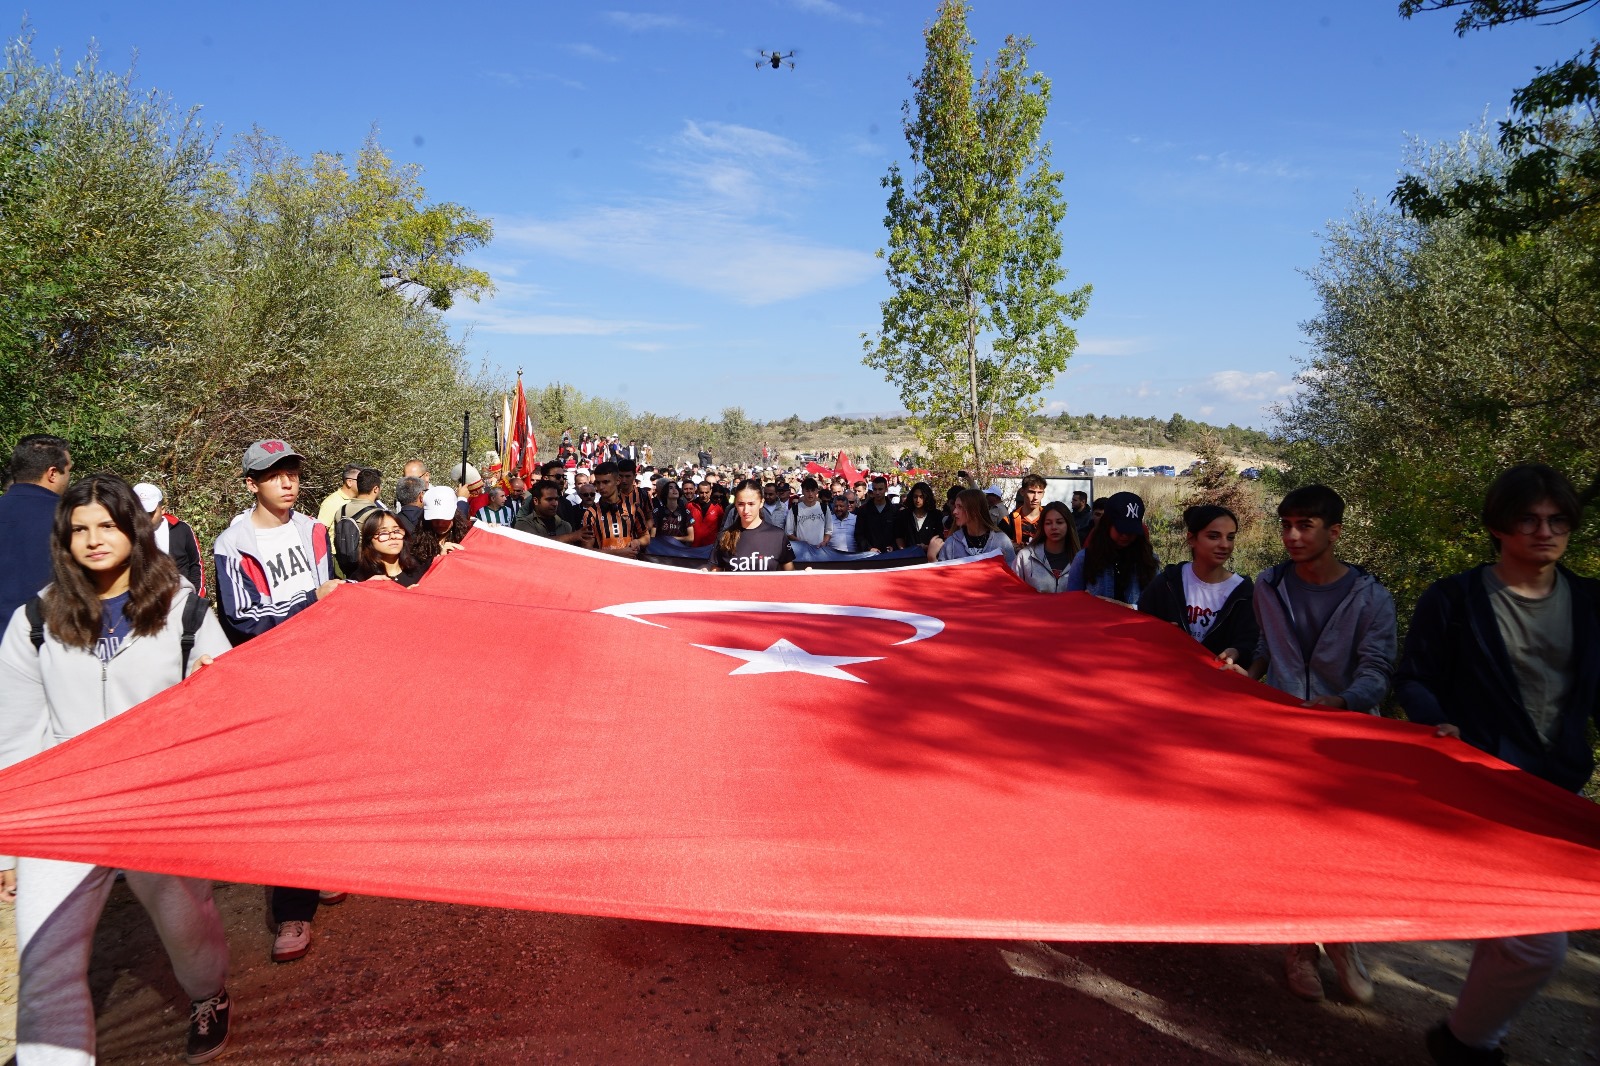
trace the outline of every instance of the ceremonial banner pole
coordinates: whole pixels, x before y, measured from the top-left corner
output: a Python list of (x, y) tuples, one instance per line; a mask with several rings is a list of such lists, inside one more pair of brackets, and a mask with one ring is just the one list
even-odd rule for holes
[(463, 422), (462, 457), (460, 471), (460, 484), (465, 485), (467, 481), (467, 474), (470, 446), (469, 442), (470, 436), (470, 411), (464, 411)]

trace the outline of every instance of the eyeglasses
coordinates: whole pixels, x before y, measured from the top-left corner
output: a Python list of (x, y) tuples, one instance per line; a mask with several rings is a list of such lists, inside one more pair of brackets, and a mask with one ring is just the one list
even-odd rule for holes
[(373, 534), (373, 540), (402, 538), (406, 535), (404, 530), (391, 528), (379, 531)]
[(1520, 534), (1535, 534), (1544, 524), (1552, 535), (1559, 536), (1570, 534), (1572, 527), (1572, 522), (1568, 516), (1560, 514), (1545, 516), (1526, 514), (1517, 518), (1512, 524), (1513, 530)]

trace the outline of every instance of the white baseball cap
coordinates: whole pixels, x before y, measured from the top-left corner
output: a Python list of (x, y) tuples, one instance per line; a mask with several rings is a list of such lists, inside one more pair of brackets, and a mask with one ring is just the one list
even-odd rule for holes
[(133, 491), (147, 514), (154, 514), (164, 498), (162, 491), (158, 486), (144, 481), (133, 486)]
[(457, 497), (454, 491), (447, 487), (439, 486), (428, 489), (423, 496), (423, 520), (453, 519), (457, 512)]

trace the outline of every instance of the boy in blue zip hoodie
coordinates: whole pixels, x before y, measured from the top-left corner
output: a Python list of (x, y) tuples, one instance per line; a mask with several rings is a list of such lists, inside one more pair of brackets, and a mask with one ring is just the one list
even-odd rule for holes
[[(1581, 520), (1582, 507), (1569, 479), (1547, 465), (1527, 464), (1506, 469), (1487, 491), (1482, 514), (1496, 560), (1434, 583), (1417, 602), (1396, 679), (1396, 695), (1411, 721), (1437, 726), (1437, 736), (1459, 739), (1562, 788), (1577, 792), (1590, 779), (1595, 763), (1586, 730), (1600, 719), (1600, 582), (1574, 574), (1561, 565), (1571, 534)], [(1427, 1049), (1440, 1066), (1471, 1066), (1506, 1062), (1500, 1044), (1520, 1010), (1541, 990), (1563, 963), (1569, 936), (1559, 931), (1480, 940), (1454, 1011), (1427, 1034)]]
[[(1301, 700), (1304, 706), (1377, 714), (1387, 692), (1397, 653), (1396, 611), (1391, 595), (1372, 575), (1337, 558), (1335, 551), (1342, 529), (1344, 502), (1329, 486), (1309, 485), (1288, 493), (1278, 507), (1281, 539), (1289, 559), (1258, 576), (1252, 600), (1261, 636), (1248, 675)], [(1317, 943), (1289, 946), (1285, 961), (1286, 982), (1296, 995), (1315, 1002), (1325, 996), (1318, 968), (1320, 955)], [(1371, 1003), (1375, 992), (1354, 944), (1323, 944), (1346, 996), (1357, 1003)]]

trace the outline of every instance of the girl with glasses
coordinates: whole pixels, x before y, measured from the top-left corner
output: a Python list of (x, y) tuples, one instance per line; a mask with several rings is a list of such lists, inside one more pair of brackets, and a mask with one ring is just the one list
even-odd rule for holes
[(358, 564), (353, 575), (355, 580), (392, 580), (404, 587), (416, 585), (428, 568), (417, 561), (411, 551), (406, 532), (393, 513), (378, 511), (367, 516), (362, 525)]

